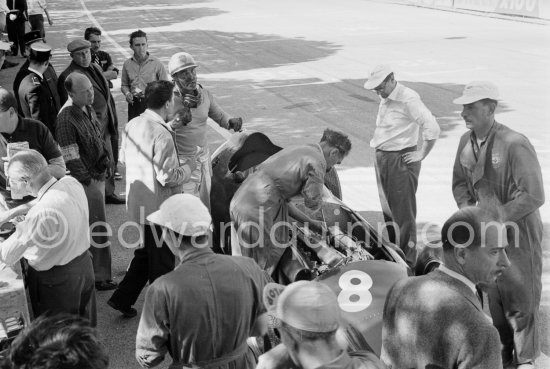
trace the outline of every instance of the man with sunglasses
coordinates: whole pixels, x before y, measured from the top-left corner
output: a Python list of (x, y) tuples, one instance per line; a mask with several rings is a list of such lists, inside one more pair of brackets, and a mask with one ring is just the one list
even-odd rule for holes
[[(376, 151), (375, 166), (380, 199), (390, 241), (398, 245), (405, 254), (407, 262), (411, 267), (415, 267), (417, 254), (416, 245), (416, 193), (421, 165), (421, 161), (428, 155), (440, 134), (440, 128), (435, 118), (422, 102), (419, 95), (411, 89), (395, 81), (393, 69), (387, 65), (378, 65), (372, 71), (364, 86), (365, 89), (373, 90), (381, 97), (374, 134), (370, 144)], [(423, 143), (421, 147), (417, 147), (420, 131), (422, 135)]]

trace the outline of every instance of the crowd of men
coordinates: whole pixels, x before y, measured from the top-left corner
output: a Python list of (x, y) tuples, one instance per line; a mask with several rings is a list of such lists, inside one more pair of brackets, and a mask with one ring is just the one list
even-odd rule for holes
[[(101, 50), (101, 30), (92, 27), (66, 45), (72, 62), (58, 75), (50, 63), (52, 50), (41, 31), (25, 33), (19, 46), (28, 59), (16, 74), (12, 89), (0, 86), (0, 154), (7, 159), (4, 172), (0, 174), (1, 203), (0, 224), (21, 216), (12, 235), (0, 244), (0, 262), (11, 265), (23, 258), (28, 265), (26, 279), (35, 320), (12, 345), (5, 366), (26, 369), (41, 361), (43, 368), (106, 368), (109, 362), (91, 327), (96, 326), (96, 291), (114, 290), (107, 304), (128, 319), (139, 314), (133, 306), (149, 282), (136, 339), (136, 358), (143, 367), (157, 366), (169, 353), (173, 368), (273, 368), (297, 366), (303, 368), (532, 368), (540, 350), (537, 330), (541, 288), (541, 253), (542, 223), (538, 209), (544, 202), (541, 170), (529, 139), (494, 120), (499, 98), (497, 87), (489, 82), (470, 82), (455, 103), (463, 106), (462, 116), (469, 131), (461, 138), (454, 165), (452, 193), (459, 209), (443, 224), (441, 235), (443, 258), (441, 267), (425, 276), (407, 278), (392, 286), (384, 307), (381, 357), (367, 350), (348, 353), (337, 333), (346, 328), (335, 292), (321, 282), (303, 281), (286, 286), (275, 284), (284, 244), (289, 242), (288, 228), (274, 226), (297, 220), (320, 232), (327, 226), (310, 215), (323, 206), (324, 175), (348, 156), (353, 144), (344, 133), (327, 128), (318, 143), (284, 148), (244, 175), (229, 207), (232, 224), (231, 256), (212, 252), (210, 201), (212, 169), (206, 133), (208, 117), (227, 130), (241, 131), (242, 119), (228, 115), (217, 103), (213, 94), (197, 82), (196, 63), (192, 55), (181, 51), (172, 56), (167, 68), (147, 51), (147, 34), (139, 29), (128, 36), (133, 56), (124, 62), (121, 72), (121, 91), (128, 105), (128, 123), (124, 126), (119, 156), (119, 121), (111, 89), (119, 73), (109, 54)], [(439, 124), (416, 92), (398, 82), (391, 67), (382, 65), (373, 68), (364, 87), (377, 93), (381, 99), (371, 146), (375, 150), (377, 183), (390, 241), (398, 246), (412, 271), (417, 264), (416, 195), (421, 163), (435, 145), (440, 133)], [(110, 242), (105, 204), (127, 204), (128, 218), (140, 226), (141, 242), (121, 282), (112, 280)], [(258, 358), (249, 347), (248, 338), (266, 335), (269, 314), (283, 342)], [(126, 164), (126, 200), (116, 195), (117, 162)], [(487, 294), (492, 321), (484, 314), (480, 290)], [(302, 194), (307, 213), (288, 200)], [(56, 354), (56, 348), (71, 355)], [(52, 330), (61, 332), (52, 339)]]

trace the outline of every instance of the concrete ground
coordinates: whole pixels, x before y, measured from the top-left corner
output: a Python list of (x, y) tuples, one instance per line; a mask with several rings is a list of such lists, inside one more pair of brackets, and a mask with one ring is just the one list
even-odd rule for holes
[[(388, 62), (394, 66), (398, 80), (417, 91), (437, 118), (442, 128), (442, 134), (431, 154), (423, 162), (418, 193), (418, 219), (420, 240), (427, 234), (436, 234), (438, 226), (456, 209), (451, 193), (451, 170), (458, 141), (465, 128), (459, 114), (461, 107), (451, 103), (471, 80), (491, 80), (499, 86), (503, 98), (496, 119), (528, 136), (538, 152), (548, 195), (549, 191), (550, 138), (548, 101), (550, 97), (549, 28), (544, 24), (535, 24), (365, 0), (339, 2), (324, 0), (223, 0), (162, 0), (158, 2), (101, 0), (57, 0), (49, 5), (55, 26), (46, 26), (47, 40), (54, 48), (53, 64), (59, 74), (70, 61), (65, 46), (72, 39), (81, 38), (86, 27), (99, 24), (104, 30), (103, 49), (110, 52), (118, 68), (129, 57), (128, 34), (139, 28), (148, 33), (150, 52), (166, 64), (174, 52), (187, 51), (194, 55), (200, 65), (199, 80), (214, 93), (222, 106), (230, 113), (244, 118), (246, 129), (266, 132), (275, 143), (283, 146), (318, 140), (324, 128), (331, 127), (344, 131), (352, 137), (353, 151), (339, 168), (345, 201), (373, 221), (380, 220), (380, 210), (373, 168), (373, 153), (368, 144), (374, 130), (378, 96), (361, 88), (370, 69), (379, 63)], [(105, 305), (110, 293), (98, 293), (100, 335), (109, 352), (113, 368), (136, 368), (134, 345), (138, 319), (125, 320)], [(550, 241), (550, 205), (540, 208), (545, 224), (543, 294), (541, 306), (541, 324), (543, 355), (537, 362), (537, 368), (550, 368)], [(133, 252), (121, 245), (136, 241), (136, 229), (124, 228), (126, 215), (124, 207), (109, 205), (107, 211), (114, 233), (112, 250), (114, 278), (121, 280)], [(121, 130), (126, 122), (126, 103), (120, 93), (118, 80), (113, 91), (118, 106)], [(0, 85), (10, 87), (16, 69), (0, 71)], [(209, 135), (212, 149), (224, 140), (219, 130), (211, 129)], [(124, 182), (119, 182), (118, 191), (124, 193)], [(135, 308), (141, 309), (143, 293)]]

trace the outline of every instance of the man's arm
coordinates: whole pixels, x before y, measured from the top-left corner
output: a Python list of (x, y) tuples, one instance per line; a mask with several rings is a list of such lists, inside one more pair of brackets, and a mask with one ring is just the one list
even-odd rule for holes
[(107, 60), (106, 67), (105, 71), (103, 71), (103, 74), (106, 79), (109, 80), (117, 79), (118, 77), (118, 69), (116, 68), (115, 67), (109, 54), (105, 52), (106, 60)]
[(536, 210), (544, 204), (545, 200), (541, 169), (536, 153), (532, 145), (527, 139), (522, 137), (522, 139), (512, 143), (509, 164), (514, 181), (517, 187), (512, 200), (503, 205), (505, 220), (515, 222)]
[(19, 216), (26, 215), (31, 208), (37, 203), (37, 199), (35, 199), (27, 203), (23, 204), (22, 204), (14, 208), (5, 211), (0, 214), (0, 225), (1, 225)]
[[(155, 170), (156, 178), (161, 185), (171, 187), (177, 186), (189, 181), (191, 177), (191, 172), (196, 168), (192, 168), (190, 164), (179, 165), (179, 162), (176, 154), (175, 145), (171, 136), (167, 133), (166, 135), (162, 135), (157, 138), (154, 143), (153, 165)], [(190, 160), (189, 163), (195, 163), (195, 160)]]
[(229, 129), (229, 120), (231, 117), (219, 106), (214, 97), (212, 93), (206, 89), (203, 89), (203, 93), (207, 94), (208, 98), (210, 101), (210, 105), (209, 109), (208, 116), (212, 119), (219, 125), (223, 128)]
[(123, 65), (122, 71), (121, 74), (121, 91), (124, 96), (125, 96), (126, 100), (129, 104), (133, 102), (133, 95), (131, 91), (131, 83), (127, 69), (127, 60)]
[(65, 162), (62, 155), (58, 157), (48, 160), (48, 170), (52, 176), (56, 178), (57, 179), (59, 179), (65, 176), (66, 172), (66, 167)]
[(25, 102), (29, 105), (30, 118), (37, 120), (42, 122), (42, 117), (41, 119), (40, 112), (40, 95), (43, 87), (39, 84), (35, 84), (25, 95)]
[(136, 338), (136, 358), (138, 362), (142, 367), (147, 368), (155, 367), (163, 361), (168, 349), (170, 331), (166, 324), (169, 317), (165, 315), (168, 308), (164, 293), (151, 285), (147, 291)]
[(80, 182), (85, 185), (90, 184), (92, 178), (89, 173), (80, 156), (79, 149), (77, 142), (77, 135), (73, 126), (70, 122), (63, 122), (62, 119), (67, 119), (66, 114), (62, 114), (58, 118), (57, 122), (56, 137), (60, 147), (66, 166), (70, 171), (72, 176), (76, 178)]
[(403, 156), (404, 161), (409, 164), (410, 163), (421, 161), (429, 154), (440, 134), (440, 128), (434, 116), (417, 95), (415, 95), (405, 101), (405, 106), (410, 118), (413, 121), (421, 127), (423, 139), (423, 144), (420, 149), (412, 152), (405, 153)]
[(468, 184), (468, 178), (460, 162), (460, 156), (463, 149), (464, 148), (463, 144), (464, 136), (460, 142), (457, 151), (453, 168), (452, 187), (452, 192), (459, 209), (468, 206), (475, 205), (476, 203), (475, 195), (471, 193)]

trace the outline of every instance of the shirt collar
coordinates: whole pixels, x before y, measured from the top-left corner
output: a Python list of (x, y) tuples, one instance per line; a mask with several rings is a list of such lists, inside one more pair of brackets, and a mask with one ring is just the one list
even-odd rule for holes
[[(142, 61), (143, 64), (147, 63), (151, 58), (149, 52), (146, 52), (146, 56), (147, 56), (145, 60)], [(134, 55), (132, 55), (131, 59), (138, 64), (140, 64), (137, 60)]]
[(39, 79), (43, 79), (44, 78), (42, 73), (41, 73), (29, 66), (28, 69), (29, 71), (34, 73), (38, 75), (41, 78)]
[(151, 119), (163, 125), (170, 130), (172, 130), (170, 126), (160, 115), (153, 111), (149, 109), (146, 109), (143, 114), (147, 116)]
[(41, 187), (37, 194), (37, 198), (39, 201), (42, 197), (49, 189), (57, 180), (53, 177)]
[(442, 264), (439, 266), (439, 270), (444, 273), (462, 282), (473, 291), (474, 294), (477, 295), (477, 292), (475, 284), (473, 282), (463, 275), (456, 272), (446, 267), (446, 266)]
[(399, 100), (398, 95), (401, 89), (402, 89), (402, 85), (398, 82), (396, 82), (396, 85), (394, 89), (386, 99), (384, 99), (385, 101), (388, 100), (398, 101)]

